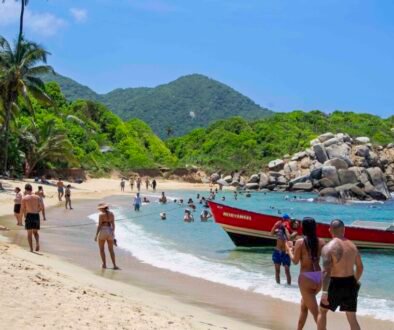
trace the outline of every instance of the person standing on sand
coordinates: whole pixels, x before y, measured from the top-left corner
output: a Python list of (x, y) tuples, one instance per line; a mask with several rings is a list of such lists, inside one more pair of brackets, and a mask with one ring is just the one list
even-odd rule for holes
[(139, 210), (140, 212), (140, 207), (142, 202), (141, 201), (140, 193), (137, 193), (135, 197), (134, 198), (133, 202), (134, 210), (138, 212)]
[(35, 194), (40, 197), (42, 202), (43, 208), (42, 210), (43, 220), (46, 221), (45, 209), (44, 198), (46, 197), (42, 186), (38, 186), (38, 190)]
[(68, 205), (70, 210), (72, 210), (73, 209), (71, 203), (71, 186), (70, 184), (68, 185), (67, 186), (65, 190), (65, 200), (66, 200), (65, 204), (65, 208), (68, 209)]
[(39, 251), (40, 247), (38, 230), (40, 230), (40, 215), (39, 215), (43, 208), (42, 202), (40, 197), (32, 194), (33, 189), (30, 184), (25, 184), (25, 195), (22, 199), (21, 204), (21, 212), (25, 219), (25, 228), (27, 231), (27, 235), (30, 248), (30, 251), (33, 252), (33, 247), (32, 236), (34, 236), (36, 243), (36, 247), (35, 251)]
[(95, 241), (98, 241), (101, 259), (102, 259), (102, 267), (103, 269), (107, 268), (106, 263), (105, 246), (106, 241), (110, 255), (113, 265), (113, 270), (118, 270), (119, 268), (116, 264), (115, 258), (114, 247), (115, 227), (115, 223), (114, 214), (109, 211), (109, 206), (105, 203), (101, 203), (98, 205), (98, 209), (100, 212), (98, 225), (95, 238)]
[(134, 183), (134, 178), (132, 177), (130, 177), (129, 182), (131, 190), (132, 191), (133, 191)]
[(17, 221), (17, 225), (20, 226), (24, 225), (22, 223), (21, 203), (22, 199), (21, 189), (18, 187), (16, 187), (14, 191), (15, 192), (14, 205), (14, 214)]
[(122, 178), (120, 183), (121, 191), (122, 192), (124, 192), (125, 186), (125, 182), (124, 178)]
[(145, 182), (146, 190), (149, 190), (150, 181), (148, 176), (147, 178), (146, 176)]
[(58, 197), (59, 201), (62, 201), (62, 198), (64, 194), (64, 184), (61, 179), (62, 178), (59, 178), (57, 183), (56, 186), (57, 184)]
[(322, 293), (320, 305), (320, 312), (318, 318), (318, 330), (326, 330), (328, 310), (335, 311), (339, 305), (340, 311), (345, 312), (351, 330), (359, 330), (360, 326), (356, 318), (358, 294), (360, 287), (359, 281), (363, 272), (363, 264), (357, 248), (354, 243), (344, 237), (345, 233), (345, 226), (342, 220), (336, 219), (331, 222), (330, 229), (330, 233), (333, 238), (322, 250), (323, 268), (323, 278)]
[(287, 284), (290, 285), (291, 283), (290, 265), (291, 263), (290, 257), (286, 251), (286, 241), (291, 240), (290, 230), (290, 226), (289, 222), (290, 218), (287, 214), (284, 214), (281, 220), (277, 221), (273, 227), (271, 231), (271, 235), (275, 235), (277, 238), (276, 242), (276, 246), (273, 253), (272, 258), (275, 268), (275, 276), (277, 284), (280, 284), (280, 267), (284, 265), (287, 280)]
[(138, 192), (140, 192), (141, 186), (141, 181), (142, 183), (141, 177), (138, 177), (136, 181), (137, 188)]
[(156, 191), (157, 183), (155, 179), (153, 179), (151, 185), (152, 183), (152, 188), (154, 192)]
[(306, 322), (309, 310), (313, 316), (316, 323), (318, 317), (319, 309), (316, 296), (321, 289), (322, 283), (322, 273), (319, 263), (322, 249), (325, 243), (323, 239), (318, 239), (316, 232), (316, 223), (313, 218), (305, 217), (302, 222), (302, 232), (304, 237), (296, 241), (294, 247), (292, 241), (287, 241), (286, 247), (289, 255), (294, 264), (300, 263), (300, 272), (298, 280), (298, 283), (302, 298), (301, 301), (301, 307), (297, 330), (302, 330)]

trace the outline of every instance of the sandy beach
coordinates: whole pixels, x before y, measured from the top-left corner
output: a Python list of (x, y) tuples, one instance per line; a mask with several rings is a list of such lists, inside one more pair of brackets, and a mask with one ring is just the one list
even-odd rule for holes
[[(42, 251), (39, 255), (27, 252), (24, 230), (6, 232), (0, 243), (0, 256), (2, 267), (0, 278), (5, 285), (2, 291), (1, 309), (4, 315), (1, 322), (6, 329), (23, 329), (35, 324), (37, 328), (46, 327), (52, 329), (74, 328), (123, 329), (288, 329), (296, 328), (299, 306), (263, 295), (234, 288), (156, 268), (140, 262), (127, 252), (117, 248), (118, 263), (123, 270), (117, 272), (110, 270), (100, 271), (97, 247), (92, 238), (95, 228), (94, 224), (83, 228), (75, 227), (52, 230), (42, 230)], [(90, 220), (86, 217), (95, 211), (95, 205), (102, 199), (111, 203), (117, 195), (130, 195), (126, 188), (126, 194), (120, 193), (119, 179), (93, 179), (79, 185), (74, 184), (72, 195), (75, 205), (75, 210), (67, 212), (57, 199), (56, 187), (45, 186), (48, 223), (42, 225), (58, 226), (84, 223)], [(16, 229), (14, 218), (10, 217), (13, 195), (9, 191), (0, 193), (0, 224)], [(159, 183), (158, 191), (173, 189), (208, 190), (208, 185), (164, 181)], [(394, 329), (394, 324), (367, 317), (359, 317), (363, 329)], [(345, 316), (339, 313), (330, 315), (329, 329), (347, 329)], [(3, 185), (9, 190), (16, 186), (23, 187), (25, 182), (7, 181)], [(315, 329), (310, 316), (305, 329)]]

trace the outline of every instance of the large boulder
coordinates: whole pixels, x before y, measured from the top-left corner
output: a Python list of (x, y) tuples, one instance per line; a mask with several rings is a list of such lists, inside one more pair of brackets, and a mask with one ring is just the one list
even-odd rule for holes
[(302, 183), (307, 181), (310, 180), (310, 175), (303, 175), (305, 176), (300, 176), (294, 179), (289, 182), (290, 185), (293, 185), (297, 183)]
[(315, 154), (316, 159), (321, 163), (323, 163), (328, 160), (328, 156), (325, 148), (323, 144), (319, 143), (321, 144), (317, 144), (313, 145), (313, 150)]
[(339, 196), (339, 194), (337, 190), (333, 188), (323, 188), (319, 193), (320, 196), (323, 197), (331, 197), (338, 198)]
[(248, 183), (257, 183), (261, 180), (260, 179), (258, 174), (254, 174), (250, 176)]
[(334, 166), (337, 170), (342, 169), (348, 169), (348, 165), (347, 162), (342, 159), (338, 158), (334, 158), (325, 162), (324, 165), (329, 166)]
[(219, 173), (213, 173), (212, 175), (211, 173), (210, 180), (210, 181), (214, 183), (218, 180), (219, 180), (221, 176), (220, 175)]
[(259, 189), (259, 183), (247, 183), (245, 186), (246, 189), (255, 190)]
[(304, 157), (301, 161), (300, 163), (300, 167), (303, 169), (309, 169), (309, 168), (311, 165), (311, 161), (309, 157)]
[(286, 163), (284, 167), (284, 172), (285, 174), (289, 174), (294, 173), (298, 171), (298, 165), (297, 161), (291, 161), (287, 163)]
[(350, 161), (351, 152), (351, 148), (348, 144), (344, 143), (340, 143), (342, 144), (338, 144), (332, 145), (326, 148), (326, 151), (329, 159), (338, 158), (345, 160), (348, 164), (349, 165), (351, 165), (351, 159)]
[(337, 170), (334, 166), (323, 166), (322, 169), (322, 178), (326, 178), (332, 181), (332, 182), (334, 186), (338, 186), (340, 183)]
[(227, 183), (231, 183), (232, 181), (232, 176), (230, 175), (228, 175), (224, 177), (223, 180), (227, 182)]
[(328, 140), (327, 140), (323, 143), (325, 147), (332, 146), (330, 145), (336, 144), (340, 144), (338, 143), (343, 142), (335, 137), (334, 137), (332, 138)]
[(278, 185), (286, 185), (288, 181), (285, 176), (280, 176), (278, 177), (277, 177), (276, 181)]
[(296, 161), (305, 157), (306, 155), (307, 157), (307, 153), (304, 151), (296, 153), (291, 157), (292, 162), (293, 161)]
[(346, 169), (339, 169), (338, 172), (339, 179), (341, 184), (343, 185), (350, 184), (356, 184), (358, 181), (357, 177), (354, 171), (353, 171)]
[(333, 181), (327, 178), (323, 178), (318, 181), (320, 187), (325, 188), (335, 187), (335, 185)]
[(269, 179), (268, 175), (264, 173), (260, 173), (259, 178), (260, 176), (259, 187), (262, 188), (266, 188), (269, 184)]
[(311, 178), (315, 180), (320, 180), (322, 176), (322, 167), (319, 167), (312, 169), (310, 175)]
[(370, 150), (368, 146), (364, 145), (360, 145), (355, 148), (355, 155), (361, 157), (365, 157), (369, 156)]
[(382, 194), (385, 198), (386, 199), (390, 199), (391, 195), (388, 189), (382, 170), (378, 167), (374, 167), (372, 168), (368, 168), (367, 171), (369, 175), (371, 183), (372, 183), (376, 190), (377, 191)]
[(335, 137), (335, 135), (333, 133), (329, 132), (323, 134), (318, 137), (318, 140), (322, 143)]
[(311, 191), (312, 191), (313, 187), (313, 186), (312, 182), (308, 181), (306, 182), (300, 182), (296, 183), (291, 186), (291, 190)]
[(347, 170), (354, 172), (355, 176), (356, 176), (358, 181), (365, 185), (368, 181), (369, 183), (369, 177), (368, 173), (365, 168), (361, 167), (351, 167)]
[(378, 156), (375, 152), (370, 152), (366, 159), (368, 163), (369, 167), (375, 167), (379, 165), (380, 161), (380, 160)]
[(362, 200), (370, 199), (370, 197), (365, 193), (355, 184), (345, 184), (335, 188), (335, 190), (339, 193), (341, 197), (346, 199), (351, 198), (356, 198)]
[(361, 144), (365, 144), (370, 143), (370, 139), (367, 137), (357, 137), (355, 140), (356, 143)]
[(279, 171), (283, 169), (285, 164), (283, 160), (281, 159), (275, 159), (277, 160), (270, 161), (268, 165), (269, 170), (272, 171)]

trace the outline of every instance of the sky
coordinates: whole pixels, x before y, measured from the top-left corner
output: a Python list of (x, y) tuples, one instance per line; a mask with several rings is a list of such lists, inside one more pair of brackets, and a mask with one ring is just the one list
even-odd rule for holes
[[(165, 83), (187, 74), (200, 73), (225, 83), (249, 97), (262, 106), (278, 111), (289, 111), (297, 109), (308, 111), (318, 109), (328, 113), (337, 110), (373, 113), (383, 117), (394, 115), (394, 1), (389, 0), (138, 0), (30, 0), (26, 12), (26, 38), (40, 42), (51, 54), (49, 62), (57, 72), (90, 87), (97, 92), (104, 93), (116, 88), (154, 86)], [(9, 39), (15, 39), (18, 29), (19, 3), (12, 0), (6, 0), (5, 4), (0, 3), (0, 34)]]

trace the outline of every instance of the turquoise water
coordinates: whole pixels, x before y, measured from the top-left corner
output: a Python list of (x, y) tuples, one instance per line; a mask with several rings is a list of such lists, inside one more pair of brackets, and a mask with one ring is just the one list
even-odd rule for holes
[[(184, 208), (171, 202), (163, 206), (156, 202), (143, 206), (139, 214), (130, 209), (120, 206), (116, 211), (118, 216), (129, 220), (119, 222), (117, 226), (117, 236), (121, 248), (127, 249), (137, 258), (152, 265), (193, 276), (255, 292), (269, 295), (289, 301), (298, 302), (300, 298), (297, 286), (298, 266), (292, 266), (293, 283), (290, 287), (284, 284), (278, 286), (274, 280), (271, 258), (272, 248), (236, 248), (223, 230), (215, 222), (200, 223), (199, 216), (203, 207), (198, 204), (194, 223), (183, 223)], [(321, 221), (328, 221), (334, 218), (341, 218), (348, 224), (356, 220), (386, 221), (394, 224), (394, 201), (384, 203), (342, 205), (317, 203), (311, 202), (312, 194), (297, 194), (295, 200), (293, 194), (277, 193), (252, 193), (251, 199), (239, 194), (238, 200), (234, 200), (232, 192), (225, 192), (217, 197), (218, 202), (222, 195), (226, 195), (226, 204), (245, 209), (273, 214), (286, 213), (297, 218), (312, 216)], [(361, 314), (367, 314), (379, 318), (394, 321), (394, 291), (392, 285), (394, 266), (394, 252), (365, 250), (361, 253), (365, 266), (365, 272), (362, 279), (362, 288), (360, 292), (359, 309)], [(197, 192), (189, 191), (168, 192), (169, 197), (187, 201), (190, 196), (196, 201)], [(164, 210), (167, 214), (167, 220), (161, 221), (158, 214)]]

